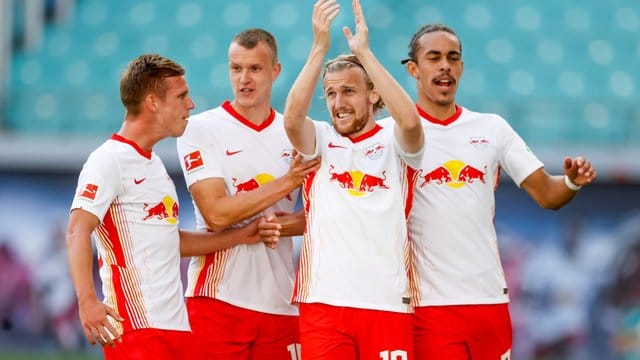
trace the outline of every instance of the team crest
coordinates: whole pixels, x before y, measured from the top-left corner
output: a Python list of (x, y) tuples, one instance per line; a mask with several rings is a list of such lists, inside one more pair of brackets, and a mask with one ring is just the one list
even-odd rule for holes
[(291, 149), (283, 149), (281, 152), (281, 158), (286, 162), (284, 163), (290, 164), (293, 158), (293, 156), (292, 154), (293, 150)]
[(383, 145), (379, 143), (375, 143), (365, 149), (364, 155), (372, 160), (380, 158), (382, 155), (384, 147)]
[(489, 143), (489, 142), (485, 137), (481, 136), (479, 137), (471, 137), (469, 141), (470, 144), (477, 149), (486, 149)]

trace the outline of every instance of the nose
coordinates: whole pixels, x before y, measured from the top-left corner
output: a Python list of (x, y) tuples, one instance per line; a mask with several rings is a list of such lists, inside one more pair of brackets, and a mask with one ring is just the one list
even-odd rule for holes
[(188, 110), (193, 110), (195, 108), (195, 104), (191, 98), (189, 97), (188, 96), (187, 102), (187, 106)]
[(440, 70), (443, 71), (448, 71), (451, 67), (451, 65), (449, 61), (446, 57), (443, 57), (440, 62)]
[(243, 69), (241, 72), (240, 77), (240, 81), (243, 82), (248, 82), (250, 81), (249, 70), (247, 69)]

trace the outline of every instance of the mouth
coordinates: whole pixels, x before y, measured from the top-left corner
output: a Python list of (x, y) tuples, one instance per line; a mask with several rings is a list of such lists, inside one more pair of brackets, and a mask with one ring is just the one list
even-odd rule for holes
[(333, 117), (334, 115), (334, 121), (337, 123), (343, 123), (347, 121), (353, 116), (353, 112), (341, 110), (339, 111), (334, 112)]
[(434, 84), (441, 87), (445, 87), (448, 88), (454, 85), (455, 84), (455, 80), (452, 78), (445, 76), (444, 77), (440, 77), (433, 80)]
[(239, 91), (239, 93), (244, 94), (249, 94), (253, 92), (253, 89), (249, 88), (241, 88)]

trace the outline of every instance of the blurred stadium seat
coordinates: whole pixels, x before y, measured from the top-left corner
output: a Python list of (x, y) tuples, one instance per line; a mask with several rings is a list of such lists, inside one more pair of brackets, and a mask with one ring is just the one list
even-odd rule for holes
[[(485, 4), (468, 1), (444, 2), (433, 4), (417, 1), (366, 0), (365, 5), (374, 51), (411, 94), (415, 96), (415, 84), (398, 61), (405, 58), (410, 37), (423, 23), (443, 22), (456, 29), (463, 43), (465, 66), (458, 102), (472, 110), (498, 112), (533, 146), (576, 145), (585, 146), (640, 145), (640, 74), (637, 70), (640, 63), (640, 3), (623, 1), (558, 1), (518, 2), (498, 0)], [(74, 14), (67, 22), (48, 25), (38, 47), (14, 52), (1, 131), (10, 134), (101, 136), (117, 130), (123, 116), (118, 94), (119, 74), (129, 60), (141, 53), (158, 52), (175, 59), (185, 66), (197, 112), (219, 104), (231, 96), (227, 78), (226, 53), (228, 44), (234, 34), (248, 27), (265, 27), (278, 38), (283, 70), (274, 90), (273, 106), (283, 109), (288, 89), (305, 60), (312, 35), (308, 19), (312, 8), (293, 0), (214, 2), (204, 0), (174, 1), (77, 0)], [(352, 26), (350, 6), (345, 2), (334, 27), (332, 56), (348, 51), (341, 32), (341, 24)], [(320, 119), (328, 118), (322, 101), (315, 101), (310, 116)]]

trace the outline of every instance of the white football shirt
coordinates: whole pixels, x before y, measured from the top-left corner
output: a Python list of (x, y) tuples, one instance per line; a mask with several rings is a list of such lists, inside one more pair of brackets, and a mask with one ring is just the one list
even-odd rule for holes
[(411, 202), (412, 190), (407, 162), (417, 167), (421, 154), (404, 154), (394, 136), (393, 120), (379, 122), (373, 130), (354, 139), (342, 136), (329, 123), (314, 121), (316, 136), (315, 153), (306, 157), (322, 156), (321, 166), (314, 175), (306, 180), (303, 187), (307, 225), (294, 293), (293, 301), (307, 303), (319, 302), (331, 305), (406, 313), (411, 311), (411, 296), (409, 283), (410, 261), (410, 247), (408, 243), (405, 206)]
[(81, 208), (97, 216), (101, 223), (95, 231), (100, 275), (105, 303), (114, 308), (126, 321), (113, 323), (122, 333), (143, 328), (151, 328), (190, 331), (184, 299), (180, 271), (180, 261), (178, 219), (179, 207), (176, 189), (160, 158), (154, 152), (145, 152), (134, 143), (115, 134), (89, 156), (79, 176), (78, 185), (71, 209)]
[[(221, 106), (190, 117), (185, 133), (176, 142), (187, 186), (206, 178), (224, 178), (228, 195), (246, 191), (251, 191), (287, 173), (292, 159), (292, 147), (285, 133), (282, 115), (272, 110), (270, 117), (258, 127), (237, 113), (227, 100)], [(282, 237), (276, 249), (269, 249), (263, 243), (243, 244), (205, 256), (193, 257), (189, 263), (187, 297), (204, 296), (218, 299), (239, 307), (267, 313), (286, 315), (298, 315), (297, 308), (290, 303), (294, 272), (293, 245), (291, 237)], [(269, 208), (274, 211), (293, 213), (299, 190), (296, 189)], [(194, 202), (198, 228), (206, 232), (207, 226)], [(249, 218), (241, 226), (254, 219)]]
[(425, 132), (425, 154), (417, 174), (416, 192), (409, 223), (410, 234), (413, 244), (419, 294), (418, 305), (494, 304), (508, 302), (508, 291), (499, 255), (496, 233), (494, 226), (495, 190), (498, 185), (500, 170), (505, 170), (518, 186), (528, 176), (543, 165), (504, 119), (494, 114), (477, 113), (458, 106), (457, 111), (451, 118), (441, 121), (431, 117), (419, 108)]

